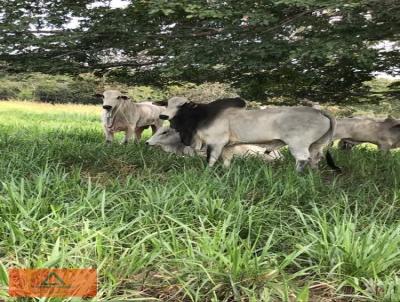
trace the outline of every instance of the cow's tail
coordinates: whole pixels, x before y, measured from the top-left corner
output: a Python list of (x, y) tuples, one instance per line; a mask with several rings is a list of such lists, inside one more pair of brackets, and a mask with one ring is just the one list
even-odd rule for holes
[(328, 165), (328, 166), (335, 170), (335, 171), (339, 173), (342, 172), (342, 169), (336, 165), (332, 155), (329, 151), (329, 148), (326, 152), (325, 159), (326, 157), (326, 161)]
[(334, 135), (336, 128), (336, 119), (329, 113), (325, 111), (321, 110), (320, 109), (320, 113), (329, 119), (330, 123), (330, 126), (327, 132), (310, 147), (315, 148), (319, 148), (326, 145), (328, 146), (328, 148), (325, 155), (326, 163), (327, 161), (328, 166), (337, 172), (341, 172), (341, 168), (336, 165), (332, 155), (329, 151), (329, 149), (332, 145)]

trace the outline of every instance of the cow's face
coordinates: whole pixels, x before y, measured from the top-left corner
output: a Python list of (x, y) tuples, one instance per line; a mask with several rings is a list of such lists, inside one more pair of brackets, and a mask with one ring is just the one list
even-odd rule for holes
[(175, 146), (181, 143), (181, 140), (179, 135), (177, 131), (169, 127), (160, 127), (156, 132), (150, 139), (146, 141), (146, 144), (153, 146), (171, 145), (175, 145)]
[(165, 120), (170, 120), (174, 117), (180, 106), (181, 106), (184, 104), (189, 102), (190, 101), (186, 98), (182, 97), (174, 97), (170, 99), (169, 98), (167, 108), (165, 109), (159, 117), (160, 119)]
[(130, 98), (127, 96), (122, 94), (120, 91), (116, 90), (105, 90), (101, 96), (103, 99), (103, 109), (110, 111), (114, 108), (123, 100), (127, 100)]

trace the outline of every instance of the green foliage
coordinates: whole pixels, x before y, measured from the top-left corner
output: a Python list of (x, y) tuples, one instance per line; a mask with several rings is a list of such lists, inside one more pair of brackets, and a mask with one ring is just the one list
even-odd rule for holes
[(141, 143), (122, 146), (117, 143), (105, 145), (99, 118), (100, 106), (58, 105), (12, 102), (1, 102), (0, 111), (0, 179), (0, 300), (13, 301), (6, 292), (6, 270), (11, 267), (96, 267), (99, 274), (99, 292), (97, 300), (224, 301), (337, 301), (344, 298), (355, 301), (397, 301), (400, 291), (398, 274), (400, 263), (399, 250), (400, 238), (399, 227), (400, 203), (399, 196), (400, 154), (397, 150), (385, 155), (372, 148), (358, 147), (350, 153), (333, 150), (336, 159), (344, 169), (343, 175), (335, 176), (322, 165), (320, 171), (309, 171), (300, 177), (294, 170), (293, 160), (287, 152), (283, 161), (267, 165), (256, 158), (235, 160), (228, 171), (219, 166), (207, 170), (203, 159), (174, 156)]
[(72, 93), (68, 88), (68, 84), (64, 83), (60, 83), (48, 82), (47, 83), (38, 85), (35, 90), (35, 97), (39, 100), (44, 102), (57, 103), (64, 99), (68, 100), (73, 98), (72, 97)]
[[(363, 83), (372, 78), (372, 72), (385, 72), (396, 74), (400, 61), (399, 51), (395, 48), (382, 50), (378, 47), (382, 41), (397, 42), (400, 28), (400, 9), (395, 0), (323, 1), (310, 0), (260, 1), (150, 0), (131, 1), (125, 8), (109, 8), (109, 0), (58, 1), (50, 5), (24, 0), (4, 1), (0, 1), (1, 31), (0, 50), (0, 64), (9, 72), (32, 71), (79, 74), (85, 72), (91, 72), (125, 84), (165, 86), (177, 82), (226, 82), (240, 89), (241, 94), (247, 98), (262, 100), (269, 96), (279, 96), (336, 102), (347, 101), (360, 96), (368, 96), (369, 90)], [(64, 25), (73, 17), (81, 18), (76, 28), (69, 28)]]
[(165, 98), (165, 94), (163, 90), (155, 88), (156, 87), (146, 86), (136, 86), (132, 87), (126, 86), (128, 87), (122, 87), (122, 90), (126, 91), (131, 98), (136, 102), (151, 101), (155, 101), (164, 100)]
[(205, 83), (198, 85), (191, 83), (184, 83), (186, 84), (168, 86), (166, 90), (166, 97), (179, 96), (183, 96), (193, 101), (198, 102), (210, 102), (215, 100), (219, 98), (228, 97), (232, 97), (237, 95), (236, 91), (228, 85), (220, 83)]
[(36, 73), (32, 73), (30, 74), (22, 74), (11, 76), (3, 75), (0, 79), (0, 99), (13, 99), (32, 100), (53, 103), (80, 103), (84, 104), (93, 103), (98, 103), (98, 100), (94, 96), (99, 87), (99, 82), (96, 78), (84, 75), (74, 78), (67, 76), (54, 76)]
[(236, 96), (236, 92), (229, 85), (218, 83), (206, 83), (199, 85), (188, 83), (177, 85), (171, 85), (162, 89), (152, 86), (128, 86), (124, 84), (108, 82), (104, 83), (97, 78), (91, 75), (83, 74), (76, 77), (66, 76), (47, 75), (36, 73), (31, 74), (7, 75), (0, 76), (0, 99), (8, 100), (13, 99), (30, 100), (53, 103), (68, 103), (91, 104), (98, 104), (99, 100), (93, 96), (96, 93), (108, 89), (118, 89), (124, 92), (131, 97), (133, 101), (138, 102), (164, 100), (172, 96), (180, 95), (197, 102), (209, 102), (222, 97)]
[(66, 102), (87, 104), (92, 103), (98, 103), (98, 99), (94, 96), (99, 86), (98, 80), (92, 77), (86, 76), (80, 76), (76, 78), (72, 78), (67, 76), (58, 76), (54, 77), (36, 74), (29, 77), (27, 81), (37, 83), (34, 87), (34, 91), (33, 95), (34, 99), (44, 102), (57, 103), (62, 103)]
[(11, 99), (15, 99), (18, 97), (20, 90), (20, 86), (18, 83), (11, 81), (7, 80), (3, 80), (1, 81), (0, 82), (0, 99), (6, 99), (4, 100)]
[(311, 245), (312, 247), (308, 249), (306, 253), (310, 262), (314, 262), (318, 266), (322, 273), (326, 272), (329, 276), (340, 275), (352, 276), (356, 278), (375, 279), (385, 277), (386, 271), (397, 271), (400, 267), (400, 227), (389, 228), (382, 226), (378, 226), (372, 222), (367, 226), (360, 226), (357, 222), (358, 218), (351, 215), (352, 214), (334, 212), (330, 215), (322, 214), (316, 209), (312, 216), (304, 216), (299, 210), (298, 213), (304, 225), (304, 234), (302, 237), (302, 244), (306, 246)]

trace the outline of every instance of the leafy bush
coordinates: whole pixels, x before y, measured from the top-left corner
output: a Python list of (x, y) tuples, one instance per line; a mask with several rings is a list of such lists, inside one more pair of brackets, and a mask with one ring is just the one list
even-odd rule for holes
[(2, 75), (0, 85), (0, 99), (19, 99), (55, 103), (84, 103), (82, 104), (98, 103), (98, 100), (93, 96), (99, 89), (99, 79), (89, 75), (84, 75), (74, 78), (67, 76), (53, 76), (36, 73), (32, 74), (14, 75)]
[(19, 91), (20, 93), (20, 88), (17, 82), (6, 80), (4, 81), (0, 81), (0, 99), (6, 99), (4, 100), (17, 98)]
[[(284, 96), (273, 97), (265, 93), (265, 86), (260, 85), (257, 89), (263, 89), (264, 96), (254, 97), (243, 86), (240, 91), (235, 89), (226, 83), (208, 82), (198, 85), (189, 82), (172, 84), (164, 87), (146, 86), (129, 86), (123, 83), (111, 82), (112, 78), (102, 79), (92, 74), (82, 74), (76, 77), (60, 75), (47, 75), (38, 73), (14, 75), (0, 74), (0, 99), (17, 99), (56, 103), (98, 104), (99, 100), (93, 95), (106, 89), (117, 89), (125, 92), (136, 102), (165, 100), (173, 96), (183, 96), (195, 102), (209, 102), (222, 97), (233, 97), (239, 94), (247, 100), (249, 108), (264, 105), (297, 105), (304, 99)], [(366, 113), (399, 116), (400, 108), (397, 101), (398, 83), (382, 79), (377, 79), (364, 83), (371, 88), (371, 96), (367, 98), (359, 98), (356, 103), (337, 105), (334, 101), (325, 103), (324, 107), (330, 110), (339, 116), (348, 116), (354, 114)], [(249, 82), (249, 89), (255, 92), (256, 86), (252, 87)]]
[(227, 84), (217, 83), (206, 83), (199, 85), (189, 83), (181, 85), (176, 85), (168, 87), (167, 93), (168, 97), (175, 96), (182, 96), (186, 97), (191, 100), (197, 102), (210, 102), (219, 98), (228, 97), (233, 97), (238, 95), (236, 91)]
[(68, 90), (68, 85), (56, 84), (58, 85), (52, 85), (52, 83), (43, 83), (45, 84), (40, 84), (36, 87), (35, 91), (35, 95), (36, 99), (43, 102), (58, 103), (62, 103), (66, 101), (71, 99), (71, 93), (69, 89)]
[(101, 87), (99, 85), (99, 80), (91, 76), (79, 76), (76, 80), (72, 81), (68, 86), (71, 96), (71, 101), (74, 103), (91, 104), (95, 104), (100, 101), (94, 96)]

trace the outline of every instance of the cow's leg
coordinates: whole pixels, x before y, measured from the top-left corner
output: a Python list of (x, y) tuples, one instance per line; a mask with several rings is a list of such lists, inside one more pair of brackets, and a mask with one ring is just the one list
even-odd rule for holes
[(151, 125), (152, 133), (152, 135), (154, 135), (158, 129), (159, 127), (156, 126), (158, 125)]
[[(309, 162), (312, 169), (316, 169), (318, 168), (318, 164), (320, 161), (324, 156), (324, 148), (326, 145), (326, 144), (319, 142), (312, 144), (309, 149), (310, 155), (310, 162)], [(327, 144), (330, 145), (332, 145), (332, 143)]]
[(104, 132), (106, 140), (106, 143), (112, 143), (112, 142), (114, 138), (114, 132), (110, 131), (107, 126), (104, 126)]
[(207, 159), (208, 165), (209, 167), (213, 167), (215, 163), (221, 155), (224, 145), (219, 145), (213, 144), (215, 145), (207, 145)]
[(143, 131), (148, 127), (137, 127), (136, 129), (135, 127), (134, 134), (135, 134), (134, 138), (135, 142), (140, 142)]
[(301, 172), (303, 172), (305, 167), (310, 161), (311, 156), (308, 147), (302, 146), (290, 146), (289, 144), (289, 150), (296, 160), (296, 171)]
[(231, 147), (226, 147), (224, 148), (223, 149), (221, 155), (223, 161), (223, 165), (226, 169), (227, 168), (229, 167), (234, 156), (234, 154)]
[(316, 169), (318, 168), (318, 164), (323, 157), (323, 148), (319, 148), (321, 149), (317, 149), (311, 150), (310, 155), (310, 166), (312, 169)]
[[(129, 143), (129, 142), (134, 134), (135, 134), (135, 131), (133, 127), (129, 126), (125, 132), (125, 136), (122, 142), (122, 144), (126, 144)], [(135, 139), (136, 141), (136, 136)]]
[(341, 139), (338, 144), (339, 149), (344, 150), (350, 150), (357, 144), (354, 142), (349, 140), (343, 139)]
[(285, 143), (279, 140), (274, 140), (264, 145), (265, 149), (266, 147), (265, 153), (268, 154), (281, 148), (285, 146)]
[(390, 151), (391, 147), (391, 144), (386, 142), (382, 142), (384, 143), (380, 143), (378, 146), (379, 150), (380, 150), (386, 153)]

